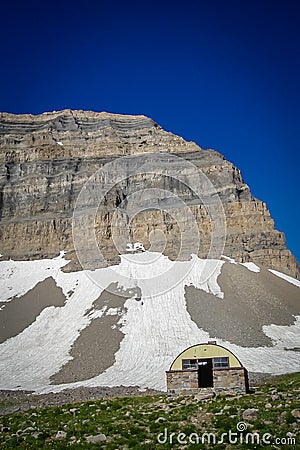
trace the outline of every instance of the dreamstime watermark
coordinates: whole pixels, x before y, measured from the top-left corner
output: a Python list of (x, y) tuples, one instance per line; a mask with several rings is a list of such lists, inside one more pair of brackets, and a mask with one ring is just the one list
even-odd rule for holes
[(182, 445), (193, 444), (197, 445), (202, 444), (209, 444), (213, 445), (227, 443), (234, 445), (236, 444), (267, 445), (296, 445), (296, 437), (276, 437), (269, 433), (247, 432), (247, 424), (244, 422), (239, 422), (236, 426), (236, 430), (230, 430), (221, 434), (210, 432), (205, 432), (201, 434), (193, 432), (188, 435), (182, 432), (170, 432), (166, 427), (163, 432), (162, 432), (157, 435), (157, 442), (160, 444), (178, 444)]
[[(74, 248), (80, 264), (92, 281), (108, 290), (107, 280), (117, 281), (124, 286), (130, 286), (135, 281), (136, 285), (145, 281), (151, 283), (151, 297), (158, 295), (171, 289), (187, 277), (197, 260), (190, 256), (203, 252), (203, 244), (199, 232), (199, 218), (195, 217), (195, 209), (199, 206), (205, 210), (211, 242), (205, 256), (208, 262), (203, 265), (201, 276), (201, 282), (207, 281), (218, 267), (225, 244), (226, 236), (226, 222), (222, 202), (213, 184), (200, 169), (190, 162), (173, 154), (163, 153), (149, 153), (117, 158), (103, 166), (93, 174), (81, 189), (73, 212), (72, 227)], [(141, 213), (145, 229), (148, 233), (147, 239), (150, 244), (150, 251), (143, 257), (127, 250), (134, 248), (135, 220)], [(161, 265), (160, 270), (155, 269), (157, 260), (164, 251), (170, 234), (175, 240), (177, 255), (165, 265)], [(130, 273), (124, 271), (117, 265), (112, 265), (107, 256), (112, 253), (123, 256), (131, 266)], [(168, 215), (171, 229), (167, 231), (156, 226), (153, 211), (160, 213), (162, 218)], [(94, 269), (106, 267), (105, 276)], [(103, 222), (108, 236), (102, 236)], [(100, 240), (104, 243), (103, 249), (99, 244)], [(172, 232), (176, 224), (176, 235)], [(163, 218), (160, 223), (165, 227)], [(184, 263), (176, 264), (177, 260)]]

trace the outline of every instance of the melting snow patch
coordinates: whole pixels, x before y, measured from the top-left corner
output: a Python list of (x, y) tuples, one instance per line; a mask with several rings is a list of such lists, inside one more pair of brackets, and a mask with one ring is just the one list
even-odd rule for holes
[(20, 297), (33, 288), (38, 283), (44, 280), (50, 276), (54, 278), (58, 271), (69, 262), (63, 258), (63, 253), (61, 252), (59, 256), (53, 259), (48, 259), (32, 261), (14, 261), (12, 260), (0, 262), (0, 290), (1, 294), (0, 301), (8, 301), (15, 296)]
[(257, 272), (256, 273), (260, 272), (260, 268), (257, 265), (252, 262), (248, 262), (244, 263), (239, 263), (244, 266), (249, 270), (253, 272)]
[(280, 326), (272, 324), (273, 325), (265, 326), (264, 325), (263, 330), (266, 335), (271, 338), (275, 345), (279, 347), (290, 348), (300, 347), (300, 316), (297, 316), (294, 324), (289, 326)]
[[(47, 277), (52, 276), (67, 298), (64, 307), (46, 307), (33, 323), (18, 335), (0, 344), (1, 389), (25, 389), (40, 392), (59, 391), (67, 387), (90, 386), (138, 386), (145, 388), (165, 389), (165, 373), (176, 356), (187, 347), (216, 338), (197, 326), (187, 311), (185, 297), (185, 286), (194, 286), (220, 298), (224, 296), (217, 281), (222, 265), (226, 261), (202, 260), (193, 254), (190, 261), (175, 262), (160, 254), (152, 252), (122, 255), (120, 264), (109, 268), (99, 269), (93, 272), (86, 271), (70, 273), (63, 272), (61, 268), (68, 263), (61, 255), (56, 259), (27, 262), (0, 261), (0, 285), (1, 301), (6, 300), (13, 295), (22, 295)], [(115, 355), (115, 363), (101, 374), (90, 379), (78, 382), (51, 386), (49, 380), (71, 357), (69, 351), (82, 330), (88, 326), (92, 319), (107, 314), (119, 314), (118, 326), (124, 336)], [(284, 349), (300, 341), (300, 323), (298, 318), (294, 325), (287, 327), (272, 325), (264, 328), (265, 333), (276, 342), (274, 347), (247, 348), (238, 346), (225, 341), (217, 341), (234, 352), (249, 370), (276, 373), (299, 370), (299, 353)], [(127, 298), (124, 305), (124, 311), (121, 315), (117, 307), (108, 309), (106, 305), (100, 310), (93, 310), (93, 303), (109, 285), (114, 282), (125, 289), (140, 288), (142, 301), (138, 302), (133, 298)], [(185, 272), (185, 278), (178, 277)], [(72, 295), (68, 296), (69, 291), (73, 291)]]
[(228, 257), (224, 255), (222, 255), (222, 258), (228, 261), (233, 264), (237, 264), (237, 262), (232, 258)]
[(106, 313), (105, 315), (118, 315), (120, 312), (120, 308), (109, 308)]
[(138, 242), (134, 243), (127, 243), (126, 246), (126, 251), (129, 252), (134, 252), (140, 250), (145, 251), (144, 245), (141, 243)]
[(300, 281), (292, 277), (278, 271), (271, 269), (269, 269), (270, 272), (279, 277), (298, 287), (300, 287)]

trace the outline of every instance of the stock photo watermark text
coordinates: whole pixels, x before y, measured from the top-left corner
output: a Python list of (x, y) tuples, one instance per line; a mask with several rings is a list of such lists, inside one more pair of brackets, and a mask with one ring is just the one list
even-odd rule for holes
[(163, 432), (159, 433), (157, 436), (157, 442), (160, 444), (169, 444), (174, 445), (178, 444), (183, 445), (193, 444), (197, 445), (202, 444), (209, 444), (213, 445), (226, 443), (234, 445), (243, 444), (260, 445), (296, 445), (296, 437), (289, 436), (281, 437), (274, 436), (270, 433), (250, 432), (247, 431), (247, 423), (243, 422), (239, 422), (236, 427), (236, 430), (230, 430), (227, 432), (219, 433), (206, 431), (208, 432), (201, 433), (193, 432), (189, 434), (181, 432), (169, 432), (168, 428), (165, 427)]

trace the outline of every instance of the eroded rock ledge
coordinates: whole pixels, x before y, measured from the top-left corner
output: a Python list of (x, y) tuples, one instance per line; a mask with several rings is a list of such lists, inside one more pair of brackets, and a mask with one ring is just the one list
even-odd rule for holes
[[(224, 254), (242, 262), (249, 261), (282, 271), (295, 277), (300, 277), (297, 260), (286, 247), (284, 234), (274, 229), (274, 223), (265, 204), (254, 198), (243, 180), (239, 170), (219, 153), (211, 149), (204, 150), (192, 142), (187, 142), (180, 137), (164, 130), (151, 119), (146, 117), (84, 111), (65, 110), (38, 115), (17, 115), (5, 113), (0, 113), (0, 251), (5, 258), (26, 259), (50, 257), (58, 254), (64, 248), (72, 260), (68, 270), (79, 268), (73, 246), (72, 233), (72, 214), (80, 190), (93, 173), (108, 162), (119, 156), (158, 152), (173, 153), (191, 162), (202, 170), (213, 183), (222, 201), (226, 216), (227, 236)], [(198, 255), (205, 258), (210, 244), (210, 224), (205, 207), (194, 199), (190, 191), (183, 186), (174, 186), (173, 180), (159, 176), (150, 178), (139, 176), (129, 182), (115, 186), (99, 209), (96, 221), (96, 233), (99, 244), (105, 252), (107, 260), (112, 263), (119, 259), (113, 244), (111, 234), (111, 217), (120, 203), (129, 195), (143, 185), (175, 191), (192, 210), (196, 218), (202, 244)], [(158, 228), (164, 231), (167, 237), (166, 253), (172, 258), (176, 257), (180, 237), (170, 214), (155, 210), (149, 210), (137, 215), (132, 226), (132, 240), (144, 242), (145, 248), (149, 247), (149, 232)], [(185, 226), (189, 227), (188, 219)]]

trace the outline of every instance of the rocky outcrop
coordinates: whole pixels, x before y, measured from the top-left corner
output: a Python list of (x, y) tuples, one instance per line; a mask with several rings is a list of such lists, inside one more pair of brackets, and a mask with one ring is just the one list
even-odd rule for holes
[[(93, 112), (64, 110), (35, 116), (0, 113), (0, 251), (5, 258), (28, 259), (54, 256), (62, 249), (66, 250), (72, 262), (68, 269), (80, 268), (73, 248), (72, 229), (72, 215), (79, 193), (86, 182), (100, 167), (120, 156), (154, 152), (171, 153), (184, 158), (200, 168), (212, 182), (223, 204), (227, 230), (224, 254), (242, 262), (251, 260), (297, 277), (299, 273), (297, 261), (286, 247), (284, 234), (274, 229), (274, 224), (265, 204), (252, 196), (248, 186), (244, 183), (239, 170), (219, 153), (213, 150), (204, 150), (195, 144), (164, 130), (151, 119), (144, 116), (132, 116)], [(176, 193), (189, 207), (197, 221), (201, 244), (198, 254), (203, 257), (208, 253), (211, 235), (211, 227), (206, 208), (187, 187), (167, 177), (158, 174), (150, 177), (140, 175), (113, 186), (98, 209), (95, 229), (98, 242), (108, 262), (112, 263), (118, 261), (118, 252), (113, 243), (111, 226), (113, 215), (129, 196), (142, 187), (154, 187)], [(177, 256), (180, 243), (180, 233), (171, 213), (179, 206), (168, 205), (170, 213), (152, 208), (137, 214), (131, 224), (130, 237), (134, 242), (143, 242), (146, 249), (150, 247), (149, 232), (159, 229), (166, 235), (166, 247), (164, 252), (173, 258)], [(186, 229), (190, 226), (188, 218), (183, 215), (182, 220)], [(193, 250), (193, 242), (189, 243), (187, 253)]]

